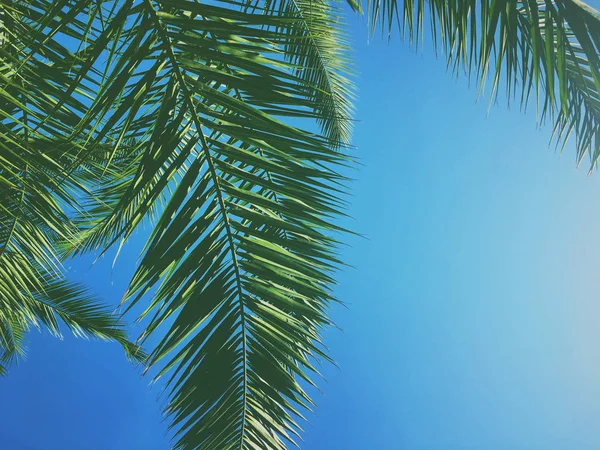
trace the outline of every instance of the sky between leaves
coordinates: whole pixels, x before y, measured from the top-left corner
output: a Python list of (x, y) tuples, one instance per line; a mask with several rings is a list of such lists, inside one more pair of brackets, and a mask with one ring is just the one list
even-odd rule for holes
[[(353, 175), (352, 217), (343, 224), (366, 235), (368, 239), (350, 238), (341, 255), (354, 267), (340, 273), (337, 294), (348, 306), (334, 308), (332, 316), (343, 331), (330, 329), (325, 339), (340, 368), (322, 367), (328, 382), (321, 382), (323, 393), (314, 395), (319, 407), (306, 426), (304, 449), (360, 450), (367, 449), (596, 449), (600, 447), (600, 327), (600, 288), (595, 282), (600, 250), (600, 237), (594, 228), (600, 217), (600, 175), (587, 176), (587, 166), (576, 169), (572, 144), (561, 157), (548, 148), (550, 128), (536, 129), (534, 110), (522, 115), (514, 105), (509, 112), (503, 101), (488, 112), (487, 100), (475, 101), (476, 93), (463, 79), (453, 80), (428, 47), (419, 55), (395, 38), (389, 45), (376, 36), (368, 41), (363, 20), (349, 19), (357, 61), (359, 93), (355, 139), (362, 166)], [(68, 335), (63, 343), (38, 333), (30, 334), (28, 358), (0, 382), (0, 448), (14, 450), (168, 450), (167, 427), (160, 414), (160, 385), (147, 390), (148, 379), (141, 379), (117, 345), (77, 340)], [(93, 256), (71, 263), (71, 277), (84, 281), (110, 302), (117, 304), (131, 275), (142, 238), (136, 238), (125, 246), (113, 270), (111, 254), (90, 268)]]

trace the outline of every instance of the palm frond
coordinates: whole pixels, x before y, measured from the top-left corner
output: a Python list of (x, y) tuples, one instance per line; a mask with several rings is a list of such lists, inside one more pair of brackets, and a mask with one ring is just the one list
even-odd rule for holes
[(349, 145), (351, 137), (354, 91), (353, 83), (349, 79), (353, 74), (348, 58), (349, 46), (345, 34), (341, 11), (336, 3), (319, 0), (289, 0), (281, 1), (267, 0), (264, 7), (266, 14), (276, 14), (297, 19), (278, 30), (286, 40), (283, 46), (284, 57), (296, 67), (295, 74), (310, 85), (315, 87), (311, 101), (318, 116), (318, 122), (325, 135), (336, 145)]
[(25, 357), (25, 350), (24, 339), (28, 324), (23, 322), (22, 317), (18, 314), (3, 313), (0, 319), (0, 376), (6, 375), (9, 367), (15, 363), (20, 358)]
[[(123, 302), (126, 314), (138, 309), (146, 327), (138, 342), (155, 343), (146, 363), (157, 379), (164, 376), (175, 449), (283, 449), (298, 438), (302, 413), (313, 405), (304, 387), (313, 383), (316, 359), (329, 359), (320, 341), (320, 330), (329, 324), (327, 310), (332, 301), (333, 273), (341, 263), (336, 255), (338, 227), (333, 222), (343, 213), (346, 178), (339, 173), (353, 161), (344, 154), (350, 135), (352, 93), (348, 46), (337, 7), (325, 0), (212, 0), (206, 3), (192, 0), (33, 0), (0, 3), (7, 24), (0, 48), (0, 187), (0, 204), (7, 219), (0, 231), (0, 294), (3, 301), (1, 366), (22, 349), (20, 335), (29, 323), (40, 323), (54, 331), (59, 318), (76, 333), (116, 339), (128, 348), (122, 329), (112, 323), (79, 286), (68, 285), (52, 273), (63, 256), (96, 249), (103, 251), (127, 239), (146, 220), (153, 228)], [(371, 13), (391, 25), (396, 18), (413, 38), (419, 37), (428, 10), (433, 34), (454, 68), (464, 67), (482, 83), (491, 72), (494, 93), (505, 72), (510, 97), (520, 88), (523, 105), (535, 90), (543, 117), (554, 117), (559, 140), (576, 131), (579, 161), (588, 152), (595, 166), (598, 97), (596, 13), (571, 0), (556, 2), (405, 1), (382, 0), (371, 5)], [(40, 280), (31, 288), (28, 279)]]
[[(67, 240), (75, 233), (60, 204), (60, 198), (49, 192), (54, 183), (48, 182), (49, 173), (32, 168), (22, 172), (18, 177), (10, 176), (6, 178), (16, 188), (0, 188), (0, 207), (3, 219), (0, 223), (0, 363), (3, 373), (7, 366), (23, 353), (23, 334), (32, 327), (43, 327), (55, 335), (60, 336), (60, 321), (77, 335), (117, 341), (122, 345), (130, 358), (139, 361), (145, 358), (139, 347), (128, 341), (120, 320), (80, 287), (63, 279), (61, 266), (55, 251), (58, 240)], [(58, 192), (66, 193), (58, 188)], [(0, 169), (0, 175), (5, 175)]]
[(115, 341), (122, 345), (127, 355), (131, 360), (143, 362), (146, 357), (139, 347), (128, 340), (125, 328), (107, 308), (95, 297), (88, 292), (82, 285), (58, 279), (45, 282), (43, 291), (36, 292), (31, 303), (31, 307), (35, 314), (37, 320), (43, 324), (45, 328), (57, 336), (61, 336), (60, 324), (61, 322), (76, 336), (84, 338), (93, 338), (110, 341)]
[(590, 158), (591, 169), (595, 168), (600, 156), (600, 54), (600, 15), (592, 8), (577, 0), (540, 1), (534, 0), (443, 0), (416, 1), (376, 0), (369, 3), (372, 24), (378, 22), (390, 33), (395, 25), (413, 41), (419, 42), (427, 17), (434, 44), (446, 53), (449, 66), (456, 70), (462, 68), (477, 79), (482, 92), (487, 80), (491, 79), (491, 94), (496, 98), (500, 84), (504, 80), (508, 99), (517, 99), (525, 108), (533, 92), (541, 123), (547, 118), (554, 122), (553, 136), (562, 149), (571, 133), (575, 134), (578, 165), (586, 155)]

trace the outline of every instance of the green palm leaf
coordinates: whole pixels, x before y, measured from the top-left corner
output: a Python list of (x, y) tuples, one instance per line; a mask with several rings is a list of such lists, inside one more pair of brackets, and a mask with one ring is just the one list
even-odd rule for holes
[[(175, 449), (282, 449), (297, 440), (303, 412), (313, 406), (304, 386), (313, 384), (316, 360), (329, 360), (320, 340), (321, 329), (330, 324), (326, 311), (332, 302), (338, 233), (345, 231), (333, 224), (344, 208), (345, 178), (340, 172), (353, 161), (344, 154), (350, 139), (353, 90), (347, 43), (337, 5), (323, 0), (238, 1), (148, 0), (1, 1), (4, 25), (0, 50), (0, 175), (2, 219), (0, 257), (0, 371), (22, 351), (23, 334), (30, 324), (41, 324), (58, 333), (58, 319), (76, 333), (118, 340), (133, 357), (140, 353), (83, 288), (64, 282), (59, 261), (68, 256), (121, 244), (146, 222), (152, 230), (123, 301), (124, 313), (137, 311), (146, 328), (138, 341), (151, 347), (146, 366), (157, 379), (164, 376)], [(504, 72), (510, 97), (520, 90), (520, 101), (526, 105), (532, 90), (538, 95), (541, 118), (554, 115), (557, 137), (563, 140), (574, 129), (580, 161), (587, 152), (595, 165), (598, 94), (597, 17), (594, 11), (570, 0), (555, 3), (450, 1), (402, 2), (391, 0), (371, 3), (369, 13), (389, 27), (398, 17), (409, 35), (418, 39), (428, 12), (433, 33), (454, 68), (464, 67), (482, 82), (491, 74), (495, 93)]]
[[(144, 357), (138, 347), (127, 340), (125, 331), (119, 320), (81, 287), (63, 279), (59, 256), (56, 252), (59, 241), (70, 242), (76, 231), (63, 209), (63, 203), (72, 199), (69, 190), (69, 183), (57, 184), (53, 181), (62, 175), (62, 170), (49, 170), (41, 165), (33, 165), (34, 161), (53, 155), (53, 151), (44, 149), (45, 142), (27, 142), (26, 148), (36, 148), (30, 154), (21, 154), (22, 160), (29, 161), (20, 173), (12, 173), (1, 168), (0, 174), (12, 187), (0, 187), (0, 207), (3, 219), (0, 223), (0, 364), (2, 373), (18, 356), (23, 356), (24, 333), (30, 328), (43, 326), (57, 337), (61, 335), (60, 326), (61, 322), (79, 336), (113, 340), (122, 344), (130, 358), (138, 360)], [(55, 163), (65, 158), (55, 158)]]
[(493, 98), (497, 95), (500, 84), (504, 78), (508, 99), (516, 98), (525, 108), (533, 92), (537, 103), (539, 120), (543, 122), (547, 118), (553, 121), (556, 141), (562, 148), (571, 134), (575, 134), (578, 165), (587, 154), (593, 170), (600, 156), (600, 140), (598, 135), (600, 128), (600, 14), (589, 6), (577, 0), (560, 0), (555, 2), (531, 0), (457, 0), (447, 1), (443, 0), (417, 1), (377, 0), (369, 3), (372, 25), (379, 23), (391, 33), (395, 24), (414, 41), (419, 42), (427, 16), (433, 40), (447, 55), (448, 65), (458, 71), (461, 67), (478, 79), (481, 91), (489, 78), (492, 82), (491, 91)]

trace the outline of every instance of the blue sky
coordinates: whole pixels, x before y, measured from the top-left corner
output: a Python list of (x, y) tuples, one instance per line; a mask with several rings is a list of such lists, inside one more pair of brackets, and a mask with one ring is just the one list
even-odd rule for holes
[[(365, 27), (350, 19), (357, 60), (359, 93), (355, 139), (362, 166), (355, 172), (349, 220), (342, 223), (366, 235), (367, 239), (349, 238), (342, 257), (356, 268), (340, 272), (337, 293), (348, 308), (336, 307), (331, 314), (343, 331), (330, 329), (325, 340), (340, 368), (324, 366), (323, 394), (315, 395), (319, 407), (306, 426), (304, 450), (428, 449), (435, 450), (496, 449), (600, 449), (600, 326), (600, 288), (595, 281), (600, 242), (598, 233), (600, 177), (587, 175), (587, 166), (576, 169), (572, 144), (561, 157), (548, 147), (550, 128), (537, 129), (535, 115), (507, 109), (504, 102), (488, 111), (487, 99), (476, 102), (476, 92), (463, 80), (454, 80), (429, 49), (418, 54), (396, 39), (389, 45), (376, 37), (368, 43)], [(148, 380), (126, 362), (118, 346), (66, 337), (62, 342), (36, 332), (30, 334), (28, 358), (0, 382), (0, 448), (11, 450), (165, 450), (169, 448), (156, 387), (148, 391)], [(110, 302), (118, 303), (136, 261), (136, 241), (125, 247), (114, 271), (109, 257), (90, 268), (91, 258), (71, 264), (72, 277), (85, 281)]]

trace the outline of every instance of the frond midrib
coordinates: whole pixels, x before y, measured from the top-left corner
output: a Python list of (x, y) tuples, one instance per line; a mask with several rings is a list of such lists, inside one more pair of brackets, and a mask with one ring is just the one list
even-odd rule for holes
[(155, 23), (158, 33), (166, 48), (167, 55), (173, 67), (174, 72), (181, 86), (183, 97), (189, 108), (200, 140), (202, 150), (205, 156), (210, 175), (214, 185), (219, 206), (224, 222), (224, 227), (233, 264), (237, 288), (237, 294), (240, 311), (240, 320), (242, 339), (242, 356), (243, 376), (242, 381), (243, 399), (242, 421), (239, 440), (240, 444), (239, 449), (243, 450), (246, 423), (248, 388), (248, 362), (246, 317), (244, 297), (240, 269), (229, 218), (220, 185), (219, 180), (205, 136), (202, 130), (202, 124), (194, 106), (191, 94), (184, 79), (175, 55), (171, 41), (158, 16), (151, 0), (144, 0)]

